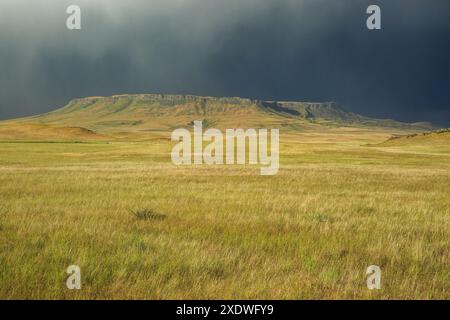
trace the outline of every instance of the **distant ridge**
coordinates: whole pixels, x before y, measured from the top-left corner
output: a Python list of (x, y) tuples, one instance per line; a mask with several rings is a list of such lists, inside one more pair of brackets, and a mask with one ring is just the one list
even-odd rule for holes
[(210, 126), (221, 128), (239, 128), (278, 127), (287, 130), (303, 130), (312, 126), (373, 127), (393, 128), (413, 132), (420, 132), (434, 128), (430, 123), (409, 124), (391, 120), (376, 119), (346, 111), (334, 102), (267, 101), (235, 97), (206, 97), (190, 95), (142, 94), (116, 95), (109, 97), (91, 97), (75, 99), (69, 102), (66, 106), (51, 112), (36, 116), (8, 121), (5, 123), (32, 123), (56, 127), (86, 128), (93, 133), (105, 134), (126, 133), (143, 133), (151, 131), (165, 131), (180, 127), (190, 127), (193, 120), (203, 120)]

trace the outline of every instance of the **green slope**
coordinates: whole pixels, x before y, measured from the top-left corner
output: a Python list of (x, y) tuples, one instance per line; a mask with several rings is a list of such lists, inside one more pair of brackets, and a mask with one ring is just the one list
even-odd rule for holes
[(390, 120), (373, 119), (343, 110), (335, 103), (329, 102), (321, 103), (263, 101), (233, 97), (225, 98), (205, 97), (185, 95), (139, 94), (137, 95), (122, 95), (107, 97), (91, 97), (72, 100), (65, 106), (52, 112), (37, 116), (0, 123), (1, 128), (13, 124), (37, 124), (55, 128), (76, 127), (85, 128), (95, 133), (107, 135), (144, 134), (150, 132), (164, 132), (175, 128), (191, 126), (194, 120), (204, 120), (205, 124), (219, 128), (241, 128), (276, 127), (294, 131), (315, 130), (332, 127), (371, 127), (390, 128), (398, 130), (404, 130), (408, 133), (419, 132), (430, 129), (430, 124), (408, 124)]

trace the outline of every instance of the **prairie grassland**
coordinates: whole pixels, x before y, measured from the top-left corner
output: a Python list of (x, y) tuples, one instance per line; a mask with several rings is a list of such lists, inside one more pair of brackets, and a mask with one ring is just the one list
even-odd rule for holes
[[(200, 166), (174, 167), (170, 160), (171, 142), (162, 139), (144, 142), (54, 143), (1, 142), (0, 147), (0, 298), (43, 299), (197, 299), (251, 299), (381, 299), (450, 299), (450, 153), (429, 148), (418, 151), (398, 147), (370, 147), (365, 144), (383, 141), (383, 132), (342, 132), (330, 134), (281, 135), (281, 169), (277, 176), (260, 176), (258, 166)], [(366, 286), (366, 268), (374, 263), (382, 268), (382, 290), (369, 291)], [(80, 265), (82, 273), (82, 290), (66, 289), (66, 269), (71, 264)], [(145, 208), (158, 214), (159, 219), (131, 213)]]

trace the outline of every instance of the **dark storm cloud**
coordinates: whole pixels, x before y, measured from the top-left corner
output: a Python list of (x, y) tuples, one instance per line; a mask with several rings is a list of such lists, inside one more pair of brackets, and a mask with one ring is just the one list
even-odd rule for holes
[[(0, 118), (41, 113), (58, 107), (75, 97), (129, 93), (189, 93), (201, 95), (234, 96), (281, 100), (336, 101), (349, 110), (373, 116), (394, 118), (406, 121), (430, 121), (450, 125), (450, 2), (446, 0), (385, 0), (183, 0), (125, 1), (103, 0), (92, 1), (66, 0), (0, 0)], [(82, 31), (68, 31), (65, 27), (66, 9), (69, 4), (78, 4), (82, 9)], [(366, 9), (369, 4), (379, 4), (382, 9), (382, 31), (366, 30)]]

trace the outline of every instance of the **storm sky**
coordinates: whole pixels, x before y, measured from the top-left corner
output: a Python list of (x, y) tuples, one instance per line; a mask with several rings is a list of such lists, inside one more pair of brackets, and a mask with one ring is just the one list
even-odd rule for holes
[[(429, 121), (450, 127), (450, 0), (164, 0), (39, 0), (0, 0), (0, 119), (37, 114), (64, 106), (71, 98), (130, 93), (165, 93), (219, 96), (236, 96), (272, 100), (335, 101), (348, 110), (371, 116), (412, 122)], [(82, 12), (82, 31), (66, 30), (66, 8), (72, 4), (80, 5)], [(366, 9), (371, 4), (380, 5), (382, 12), (382, 30), (371, 31), (366, 28)]]

